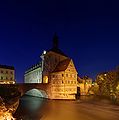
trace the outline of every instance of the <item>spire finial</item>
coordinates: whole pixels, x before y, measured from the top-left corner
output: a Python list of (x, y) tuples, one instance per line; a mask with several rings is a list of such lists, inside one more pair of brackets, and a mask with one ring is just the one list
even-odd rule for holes
[(56, 31), (53, 38), (53, 48), (57, 49), (59, 45), (58, 44), (58, 37), (56, 33)]

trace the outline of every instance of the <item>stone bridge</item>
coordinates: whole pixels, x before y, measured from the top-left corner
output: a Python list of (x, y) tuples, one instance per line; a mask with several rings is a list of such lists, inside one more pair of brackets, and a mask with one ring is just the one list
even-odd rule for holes
[(4, 88), (3, 87), (7, 89), (7, 88), (11, 89), (9, 88), (13, 89), (11, 88), (17, 88), (18, 90), (21, 94), (22, 97), (24, 94), (40, 97), (49, 98), (50, 99), (51, 92), (50, 85), (51, 84), (41, 83), (20, 83), (18, 84), (0, 84), (0, 87)]

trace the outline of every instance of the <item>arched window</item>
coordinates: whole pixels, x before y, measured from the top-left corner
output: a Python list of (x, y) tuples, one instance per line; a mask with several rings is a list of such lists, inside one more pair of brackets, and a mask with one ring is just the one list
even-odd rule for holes
[(48, 76), (44, 76), (43, 79), (43, 83), (48, 83)]

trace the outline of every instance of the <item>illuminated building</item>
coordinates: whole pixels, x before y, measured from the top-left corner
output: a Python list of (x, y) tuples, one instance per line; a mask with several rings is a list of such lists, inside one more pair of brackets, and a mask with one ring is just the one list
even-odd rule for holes
[(0, 65), (0, 84), (14, 84), (15, 82), (15, 70), (13, 66)]
[(24, 78), (24, 82), (27, 83), (42, 83), (42, 74), (41, 67), (41, 63), (37, 63), (39, 64), (36, 64), (29, 68), (25, 73)]
[(85, 76), (82, 78), (78, 77), (78, 86), (80, 89), (80, 95), (88, 95), (89, 94), (89, 90), (92, 86), (92, 79), (86, 76)]
[(56, 66), (55, 70), (51, 73), (51, 77), (52, 91), (52, 99), (75, 99), (75, 94), (77, 94), (77, 73), (74, 65), (72, 60), (68, 58), (62, 61)]
[[(77, 94), (77, 72), (74, 65), (73, 60), (71, 59), (60, 50), (58, 44), (58, 38), (55, 33), (53, 40), (53, 46), (50, 50), (44, 51), (42, 55), (41, 56), (42, 61), (41, 62), (41, 66), (40, 66), (37, 68), (34, 67), (34, 66), (25, 72), (25, 83), (42, 83), (49, 84), (50, 86), (50, 92), (51, 90), (50, 98), (53, 99), (75, 99), (75, 95)], [(41, 72), (39, 73), (42, 73), (39, 75), (36, 73)], [(37, 80), (33, 77), (37, 77), (38, 78)], [(36, 72), (34, 72), (32, 71), (38, 71)]]

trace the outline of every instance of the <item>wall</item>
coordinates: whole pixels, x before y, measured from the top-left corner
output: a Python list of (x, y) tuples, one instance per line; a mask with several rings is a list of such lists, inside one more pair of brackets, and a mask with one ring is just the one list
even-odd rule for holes
[(14, 84), (15, 82), (15, 71), (11, 69), (1, 68), (0, 69), (0, 84)]
[(41, 67), (40, 67), (38, 68), (37, 68), (29, 72), (24, 75), (24, 79), (25, 83), (42, 83), (42, 74)]
[(68, 66), (68, 67), (65, 71), (57, 72), (51, 74), (51, 82), (52, 86), (51, 89), (52, 95), (52, 99), (75, 99), (75, 94), (77, 94), (77, 73), (72, 61), (71, 61), (69, 65)]

